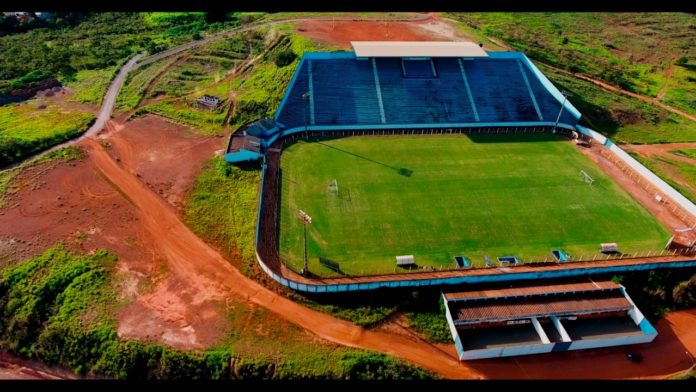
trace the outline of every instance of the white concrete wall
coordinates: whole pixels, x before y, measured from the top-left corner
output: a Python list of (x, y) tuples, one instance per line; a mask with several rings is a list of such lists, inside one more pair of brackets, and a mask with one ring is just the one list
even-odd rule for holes
[(595, 131), (585, 127), (577, 125), (579, 131), (591, 137), (601, 143), (606, 147), (625, 163), (641, 175), (648, 181), (694, 217), (696, 218), (696, 205), (636, 160), (610, 140)]
[(464, 351), (460, 359), (464, 360), (468, 360), (489, 358), (528, 355), (538, 354), (551, 352), (554, 344), (540, 344), (519, 346), (494, 348), (490, 349), (484, 349)]
[(457, 339), (458, 334), (451, 315), (447, 301), (444, 297), (444, 294), (442, 300), (443, 300), (445, 304), (446, 314), (446, 318), (453, 340)]
[(571, 343), (568, 350), (573, 350), (595, 348), (615, 346), (647, 343), (652, 342), (657, 335), (652, 335), (640, 334), (642, 335), (615, 337), (617, 338), (599, 339), (576, 340)]

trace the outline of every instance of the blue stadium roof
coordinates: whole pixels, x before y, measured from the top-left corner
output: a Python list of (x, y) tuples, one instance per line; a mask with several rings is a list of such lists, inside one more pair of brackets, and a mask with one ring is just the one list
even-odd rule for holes
[[(277, 111), (275, 119), (285, 133), (305, 129), (343, 129), (357, 127), (391, 128), (405, 126), (443, 126), (542, 125), (555, 123), (564, 98), (558, 90), (529, 60), (522, 52), (488, 52), (489, 58), (429, 58), (420, 60), (393, 58), (358, 59), (353, 52), (335, 52), (331, 53), (305, 53)], [(559, 124), (574, 129), (581, 115), (567, 100)]]

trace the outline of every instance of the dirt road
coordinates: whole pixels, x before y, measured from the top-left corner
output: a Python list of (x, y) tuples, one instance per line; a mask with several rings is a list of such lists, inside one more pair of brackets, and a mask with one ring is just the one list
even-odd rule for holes
[(79, 377), (73, 373), (67, 370), (50, 366), (34, 361), (24, 359), (0, 351), (0, 380), (44, 380), (67, 379), (78, 379)]
[[(132, 174), (118, 165), (96, 141), (88, 139), (84, 144), (93, 163), (109, 181), (130, 199), (139, 212), (145, 228), (159, 240), (171, 274), (182, 277), (198, 286), (209, 288), (202, 295), (217, 299), (232, 293), (269, 310), (327, 340), (348, 346), (374, 350), (394, 355), (450, 378), (481, 378), (480, 373), (459, 363), (454, 356), (448, 355), (433, 346), (425, 344), (414, 344), (412, 339), (366, 330), (346, 321), (340, 320), (326, 314), (303, 307), (269, 290), (246, 277), (233, 267), (216, 251), (204, 242), (182, 223), (171, 206), (149, 189)], [(197, 298), (198, 302), (207, 298)]]
[(696, 143), (692, 142), (688, 143), (677, 143), (661, 144), (637, 145), (629, 144), (622, 146), (643, 156), (648, 157), (652, 155), (659, 155), (670, 159), (689, 164), (696, 165), (696, 159), (691, 158), (684, 156), (671, 153), (670, 150), (685, 149), (692, 149), (696, 150)]
[[(660, 324), (660, 336), (656, 342), (645, 347), (646, 357), (653, 359), (638, 367), (623, 358), (627, 349), (620, 347), (580, 353), (556, 354), (548, 356), (461, 362), (456, 359), (453, 348), (450, 352), (407, 336), (380, 331), (367, 330), (351, 323), (299, 305), (269, 290), (243, 275), (218, 253), (194, 234), (180, 221), (172, 207), (143, 184), (132, 174), (120, 166), (94, 140), (88, 140), (85, 144), (93, 163), (113, 185), (129, 198), (138, 211), (146, 229), (157, 238), (166, 257), (170, 272), (196, 286), (208, 288), (205, 295), (211, 298), (218, 298), (233, 294), (265, 308), (324, 339), (347, 346), (373, 350), (396, 356), (449, 378), (462, 379), (483, 378), (610, 378), (659, 377), (685, 369), (690, 365), (683, 346), (696, 353), (696, 332), (690, 328), (696, 320), (694, 311), (670, 318)], [(570, 370), (558, 373), (559, 362), (567, 365)], [(677, 321), (684, 324), (677, 328), (669, 322), (679, 316)], [(196, 298), (200, 302), (206, 298)], [(678, 338), (674, 331), (680, 332)]]
[(660, 107), (665, 110), (679, 115), (692, 121), (696, 121), (696, 116), (687, 113), (663, 103), (657, 98), (650, 97), (625, 90), (602, 81), (580, 73), (574, 73), (554, 66), (546, 63), (541, 63), (557, 71), (592, 83), (608, 91), (629, 96), (640, 100)]

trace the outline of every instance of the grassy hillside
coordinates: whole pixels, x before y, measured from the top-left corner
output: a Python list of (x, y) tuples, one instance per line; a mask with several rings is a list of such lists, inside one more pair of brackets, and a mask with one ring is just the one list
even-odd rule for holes
[(674, 114), (656, 106), (628, 96), (613, 93), (605, 90), (591, 83), (552, 69), (536, 62), (540, 70), (560, 89), (572, 93), (568, 100), (583, 114), (581, 123), (604, 134), (619, 143), (660, 143), (696, 141), (696, 123), (679, 115)]
[(254, 256), (254, 241), (258, 202), (259, 183), (261, 175), (259, 167), (243, 168), (228, 164), (221, 158), (217, 157), (209, 161), (197, 179), (195, 184), (189, 195), (185, 213), (185, 220), (188, 226), (199, 235), (222, 248), (227, 253), (237, 252), (247, 261), (252, 261)]
[(92, 114), (74, 111), (65, 111), (55, 107), (48, 107), (44, 109), (37, 109), (38, 102), (33, 99), (24, 103), (0, 106), (0, 165), (11, 163), (26, 156), (44, 149), (85, 132), (96, 118)]
[(76, 102), (92, 104), (97, 106), (101, 105), (102, 100), (110, 83), (120, 68), (120, 64), (114, 66), (93, 70), (82, 70), (77, 72), (73, 78), (64, 84), (75, 92), (69, 99)]
[(39, 28), (25, 32), (0, 36), (0, 50), (3, 54), (0, 58), (0, 81), (16, 79), (34, 70), (43, 70), (53, 77), (72, 78), (77, 71), (100, 69), (112, 66), (142, 50), (157, 51), (194, 39), (194, 33), (241, 25), (239, 18), (229, 18), (225, 21), (208, 23), (202, 15), (185, 13), (174, 17), (165, 13), (95, 13), (84, 18), (74, 27)]
[(694, 165), (666, 157), (657, 155), (648, 158), (629, 151), (632, 156), (691, 201), (696, 203), (696, 165)]
[(693, 14), (671, 13), (450, 13), (449, 16), (489, 36), (502, 40), (515, 50), (523, 51), (531, 58), (575, 72), (584, 73), (625, 89), (656, 98), (664, 88), (664, 102), (696, 115), (696, 44), (696, 18)]
[[(171, 66), (164, 66), (161, 61), (153, 64), (157, 70), (136, 72), (119, 99), (123, 104), (121, 108), (133, 108), (138, 99), (142, 99), (147, 86), (154, 78), (157, 71), (162, 74), (150, 88), (151, 92), (146, 98), (157, 98), (139, 109), (138, 113), (155, 113), (201, 130), (205, 133), (214, 134), (222, 132), (230, 101), (234, 95), (233, 112), (229, 114), (229, 124), (234, 127), (263, 116), (272, 117), (298, 64), (303, 52), (323, 48), (305, 38), (289, 32), (289, 27), (281, 25), (257, 30), (228, 38), (216, 40), (197, 49)], [(205, 93), (221, 98), (222, 102), (216, 110), (198, 109), (195, 99)], [(136, 84), (138, 79), (138, 89), (129, 86)], [(236, 72), (231, 72), (233, 66)]]

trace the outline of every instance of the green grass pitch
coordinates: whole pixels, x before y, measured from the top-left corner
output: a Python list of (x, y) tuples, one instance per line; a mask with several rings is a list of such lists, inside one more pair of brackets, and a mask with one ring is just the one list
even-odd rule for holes
[[(313, 220), (307, 231), (309, 271), (322, 276), (336, 276), (334, 272), (319, 263), (318, 257), (322, 256), (339, 262), (342, 271), (347, 274), (394, 273), (396, 255), (414, 255), (418, 266), (455, 267), (454, 255), (468, 256), (475, 266), (484, 266), (484, 254), (496, 262), (498, 256), (515, 255), (524, 262), (552, 259), (551, 250), (560, 248), (576, 258), (600, 256), (599, 243), (616, 241), (623, 253), (662, 249), (671, 235), (660, 223), (569, 142), (555, 135), (496, 135), (374, 136), (353, 137), (311, 142), (300, 141), (286, 148), (281, 157), (280, 252), (286, 263), (302, 268), (303, 252), (302, 222), (297, 218), (298, 209), (304, 210)], [(588, 185), (579, 174), (582, 169), (595, 179), (593, 185)], [(334, 178), (338, 186), (338, 194), (329, 190)]]

